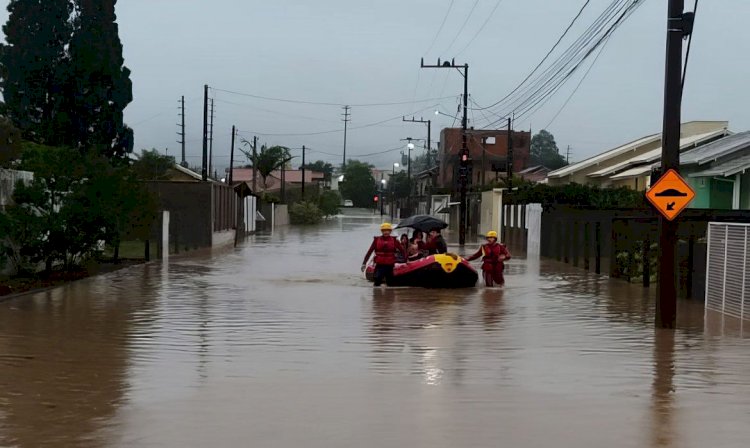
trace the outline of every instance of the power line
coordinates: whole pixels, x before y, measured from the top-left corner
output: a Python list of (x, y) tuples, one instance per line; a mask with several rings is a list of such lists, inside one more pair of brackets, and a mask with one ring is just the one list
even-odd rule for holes
[(577, 92), (581, 86), (604, 51), (609, 40), (608, 38), (601, 47), (597, 55), (575, 88), (571, 93), (562, 106), (545, 127), (544, 129), (548, 129), (554, 122), (569, 103), (573, 97)]
[[(555, 64), (550, 67), (531, 84), (525, 88), (525, 97), (519, 96), (507, 106), (508, 110), (517, 112), (520, 117), (526, 114), (540, 103), (547, 100), (556, 93), (559, 89), (581, 65), (629, 16), (636, 8), (642, 4), (642, 0), (627, 0), (623, 1), (615, 1), (608, 9), (607, 15), (603, 14), (589, 30), (583, 41), (580, 37), (574, 45), (561, 56)], [(614, 6), (614, 14), (610, 9)]]
[(546, 61), (562, 41), (584, 11), (589, 4), (591, 0), (586, 0), (585, 2), (568, 26), (552, 47), (542, 59), (528, 75), (508, 94), (500, 100), (489, 106), (481, 108), (481, 110), (486, 110), (499, 104), (520, 89)]
[(427, 55), (431, 51), (435, 44), (446, 23), (451, 11), (454, 4), (455, 0), (451, 0), (450, 4), (447, 10), (439, 28), (426, 52), (423, 54)]
[(474, 41), (481, 33), (489, 22), (502, 2), (504, 0), (497, 0), (495, 6), (487, 17), (484, 22), (474, 35), (469, 41), (456, 55), (459, 55), (469, 48)]
[(459, 29), (458, 33), (456, 35), (453, 39), (448, 47), (445, 51), (446, 54), (453, 46), (461, 34), (468, 23), (474, 12), (479, 2), (479, 0), (475, 0), (475, 1), (470, 11), (465, 20)]
[(341, 103), (308, 101), (302, 100), (295, 100), (283, 98), (277, 98), (258, 95), (234, 91), (212, 87), (213, 90), (221, 92), (264, 100), (290, 103), (297, 104), (317, 105), (321, 106), (342, 107), (346, 106), (355, 107), (372, 107), (393, 106), (444, 100), (452, 97), (452, 96), (441, 98), (430, 98), (418, 100), (375, 103), (362, 103), (358, 104), (352, 103), (347, 104)]
[[(344, 132), (344, 128), (340, 129), (336, 129), (305, 133), (268, 133), (253, 131), (244, 131), (239, 133), (247, 135), (251, 134), (267, 136), (281, 136), (279, 137), (287, 136), (291, 137), (296, 136), (311, 136), (337, 133)], [(402, 119), (403, 115), (398, 115), (398, 116), (371, 123), (353, 127), (348, 127), (348, 130), (354, 130), (367, 128), (377, 126), (388, 122)], [(417, 114), (426, 110), (432, 109), (440, 104), (433, 104), (433, 105), (426, 107), (411, 113), (409, 115)]]

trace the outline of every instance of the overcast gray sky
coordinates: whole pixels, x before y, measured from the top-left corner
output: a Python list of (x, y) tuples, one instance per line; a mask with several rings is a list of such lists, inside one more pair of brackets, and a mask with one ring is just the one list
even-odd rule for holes
[[(447, 70), (419, 70), (420, 57), (433, 64), (438, 56), (470, 64), (470, 96), (481, 105), (491, 104), (509, 92), (540, 61), (586, 0), (502, 0), (487, 25), (466, 50), (462, 52), (499, 0), (479, 0), (470, 17), (475, 0), (457, 0), (434, 45), (429, 49), (452, 0), (130, 0), (118, 2), (117, 12), (126, 63), (132, 71), (135, 99), (126, 111), (126, 121), (135, 129), (137, 150), (154, 147), (177, 156), (177, 108), (180, 95), (187, 97), (187, 133), (189, 162), (200, 163), (202, 103), (202, 86), (276, 98), (348, 104), (408, 102), (402, 105), (352, 108), (352, 128), (406, 115), (434, 119), (433, 140), (438, 141), (440, 127), (452, 125), (453, 119), (433, 115), (436, 102), (445, 113), (454, 113), (463, 84), (459, 73)], [(570, 144), (575, 161), (661, 128), (667, 0), (645, 0), (644, 4), (613, 36), (583, 84), (549, 128), (562, 150)], [(683, 121), (698, 119), (729, 120), (732, 131), (750, 130), (747, 83), (750, 48), (750, 3), (746, 0), (702, 0), (698, 12), (683, 107)], [(267, 135), (310, 133), (342, 129), (340, 107), (269, 101), (212, 90), (216, 103), (214, 154), (218, 166), (227, 166), (231, 126), (235, 124), (245, 137), (258, 133), (262, 143), (313, 147), (308, 158), (340, 162), (342, 152), (343, 132), (303, 136)], [(401, 146), (400, 138), (424, 138), (427, 127), (398, 120), (349, 132), (348, 155), (352, 158)], [(532, 116), (516, 124), (517, 128), (538, 130), (552, 121), (589, 65), (585, 65), (561, 91)], [(593, 0), (565, 43), (571, 43), (604, 9), (611, 0)], [(397, 151), (363, 159), (384, 167), (397, 160)], [(3, 1), (2, 23), (7, 20), (7, 1)], [(419, 101), (439, 97), (453, 97), (440, 101)], [(483, 121), (479, 112), (471, 120)]]

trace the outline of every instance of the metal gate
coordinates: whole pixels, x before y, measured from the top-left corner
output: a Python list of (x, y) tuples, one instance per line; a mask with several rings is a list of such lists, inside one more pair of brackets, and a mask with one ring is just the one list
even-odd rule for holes
[(750, 319), (750, 299), (747, 292), (750, 287), (750, 280), (747, 272), (749, 251), (750, 224), (720, 223), (709, 223), (708, 234), (708, 257), (707, 261), (705, 307), (740, 319)]

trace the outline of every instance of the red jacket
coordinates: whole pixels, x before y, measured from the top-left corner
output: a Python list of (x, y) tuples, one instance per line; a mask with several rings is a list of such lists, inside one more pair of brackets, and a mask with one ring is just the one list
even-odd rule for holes
[(396, 262), (396, 254), (399, 250), (403, 255), (405, 261), (408, 257), (406, 250), (396, 237), (391, 236), (387, 237), (382, 236), (378, 236), (374, 238), (362, 264), (366, 264), (370, 258), (373, 252), (375, 252), (375, 263), (379, 265), (394, 265)]
[[(483, 270), (492, 270), (498, 267), (503, 267), (503, 261), (510, 259), (511, 257), (510, 253), (504, 245), (497, 243), (482, 245), (477, 252), (467, 259), (468, 261), (472, 261), (482, 257), (483, 265)], [(505, 257), (501, 261), (501, 256)]]

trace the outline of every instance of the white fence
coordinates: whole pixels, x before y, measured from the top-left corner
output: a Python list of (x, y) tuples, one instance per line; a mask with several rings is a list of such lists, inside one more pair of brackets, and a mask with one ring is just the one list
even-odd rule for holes
[(720, 223), (709, 223), (708, 234), (708, 257), (707, 261), (705, 307), (740, 319), (750, 319), (750, 298), (748, 298), (748, 288), (750, 288), (750, 279), (747, 271), (750, 240), (750, 224)]

